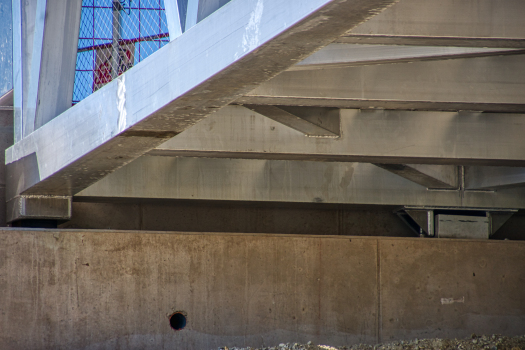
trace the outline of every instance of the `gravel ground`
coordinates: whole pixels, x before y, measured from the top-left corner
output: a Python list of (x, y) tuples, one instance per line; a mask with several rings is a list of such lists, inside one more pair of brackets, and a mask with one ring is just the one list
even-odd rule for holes
[(461, 339), (442, 339), (438, 338), (430, 339), (417, 339), (406, 341), (395, 342), (373, 345), (358, 344), (350, 346), (334, 347), (326, 345), (317, 345), (310, 342), (308, 344), (290, 343), (283, 343), (273, 347), (255, 348), (248, 347), (244, 348), (230, 347), (223, 347), (218, 350), (450, 350), (454, 349), (465, 350), (525, 350), (525, 336), (509, 337), (498, 335), (483, 336), (472, 334), (471, 338)]

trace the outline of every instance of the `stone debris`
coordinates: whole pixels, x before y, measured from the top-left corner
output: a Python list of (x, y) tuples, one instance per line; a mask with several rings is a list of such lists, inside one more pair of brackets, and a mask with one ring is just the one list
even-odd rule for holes
[(489, 336), (472, 334), (471, 338), (461, 339), (442, 339), (438, 338), (430, 339), (417, 339), (400, 341), (374, 345), (358, 344), (350, 346), (341, 346), (337, 347), (326, 345), (317, 345), (310, 342), (306, 344), (292, 343), (281, 343), (277, 346), (256, 348), (248, 347), (243, 348), (235, 347), (222, 347), (218, 350), (455, 350), (525, 350), (525, 336), (508, 337), (500, 335), (493, 335)]

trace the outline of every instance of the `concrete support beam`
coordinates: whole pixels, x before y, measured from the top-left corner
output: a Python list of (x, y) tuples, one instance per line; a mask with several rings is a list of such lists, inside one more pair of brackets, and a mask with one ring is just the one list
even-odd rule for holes
[(183, 199), (202, 200), (271, 202), (394, 205), (408, 205), (416, 207), (436, 206), (441, 207), (490, 208), (525, 208), (525, 189), (515, 189), (491, 191), (430, 190), (415, 183), (371, 164), (357, 163), (263, 160), (194, 158), (154, 156), (143, 156), (74, 196), (82, 200), (110, 201), (119, 198)]
[(181, 19), (179, 10), (178, 1), (176, 0), (164, 0), (165, 11), (166, 15), (166, 19), (168, 27), (170, 41), (173, 41), (183, 33)]
[(200, 0), (199, 5), (197, 16), (197, 22), (199, 22), (206, 18), (214, 12), (232, 0)]
[(525, 28), (522, 23), (522, 19), (525, 15), (525, 4), (519, 0), (470, 0), (458, 1), (450, 0), (430, 1), (406, 0), (388, 9), (379, 16), (353, 29), (348, 36), (341, 38), (341, 42), (396, 45), (401, 44), (461, 46), (496, 47), (525, 47)]
[(339, 137), (340, 118), (338, 109), (332, 109), (328, 110), (324, 109), (313, 109), (312, 113), (308, 113), (309, 109), (302, 109), (303, 113), (307, 111), (308, 115), (300, 115), (300, 112), (287, 111), (287, 107), (280, 108), (275, 106), (255, 105), (245, 105), (245, 107), (291, 128), (303, 133), (307, 136), (318, 137)]
[(0, 38), (3, 38), (0, 41), (0, 97), (9, 91), (13, 89), (13, 44), (12, 5), (10, 0), (2, 2), (0, 6)]
[(471, 166), (465, 168), (465, 188), (470, 189), (497, 189), (519, 187), (525, 186), (525, 168), (521, 167), (485, 167)]
[(363, 65), (381, 64), (422, 61), (451, 59), (475, 57), (494, 56), (514, 54), (524, 54), (525, 50), (494, 48), (448, 47), (424, 46), (394, 45), (385, 45), (347, 44), (335, 43), (329, 45), (305, 59), (289, 69), (289, 71), (335, 68), (339, 68)]
[(348, 30), (381, 11), (396, 0), (316, 0), (285, 2), (278, 0), (236, 1), (221, 8), (178, 39), (169, 43), (145, 61), (131, 69), (13, 146), (6, 153), (10, 183), (8, 187), (15, 191), (9, 195), (10, 200), (19, 194), (40, 194), (66, 196), (74, 194), (155, 147), (256, 87), (332, 41)]
[[(156, 155), (216, 157), (249, 159), (331, 161), (345, 162), (361, 162), (393, 164), (486, 165), (525, 166), (524, 143), (522, 135), (525, 130), (525, 120), (522, 114), (469, 113), (373, 110), (341, 110), (341, 137), (336, 139), (309, 138), (300, 133), (241, 106), (229, 106), (162, 145), (150, 153)], [(439, 181), (451, 184), (454, 179), (450, 176)]]
[(459, 189), (458, 172), (457, 166), (451, 165), (439, 165), (417, 164), (381, 164), (375, 163), (375, 165), (407, 179), (430, 189)]
[(255, 89), (236, 102), (243, 104), (257, 104), (319, 106), (347, 108), (375, 108), (417, 110), (459, 110), (505, 112), (525, 112), (525, 61), (522, 55), (474, 58), (449, 60), (352, 67), (348, 68), (285, 72)]

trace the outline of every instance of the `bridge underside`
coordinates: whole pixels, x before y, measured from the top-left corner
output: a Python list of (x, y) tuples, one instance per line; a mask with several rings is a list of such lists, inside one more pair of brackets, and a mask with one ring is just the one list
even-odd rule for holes
[[(0, 235), (0, 348), (18, 349), (41, 348), (169, 348), (210, 349), (222, 346), (270, 346), (295, 341), (345, 345), (431, 337), (465, 337), (475, 333), (518, 335), (525, 329), (525, 245), (525, 195), (525, 2), (518, 0), (293, 0), (182, 1), (164, 0), (170, 43), (71, 107), (81, 2), (64, 4), (62, 0), (13, 1), (13, 91), (0, 98), (0, 140), (6, 145), (5, 168), (0, 166), (0, 196), (5, 196), (7, 227)], [(183, 332), (174, 330), (173, 315), (187, 320)]]
[[(497, 4), (490, 0), (462, 3), (448, 0), (437, 5), (405, 0), (387, 8), (394, 1), (354, 2), (311, 0), (310, 6), (260, 0), (208, 9), (211, 14), (183, 33), (170, 1), (165, 1), (172, 41), (146, 60), (71, 108), (64, 107), (65, 88), (53, 94), (41, 86), (56, 65), (68, 63), (66, 50), (57, 61), (46, 46), (21, 47), (22, 53), (41, 54), (40, 67), (21, 59), (15, 66), (15, 145), (6, 151), (7, 175), (7, 221), (22, 226), (33, 220), (70, 221), (73, 202), (114, 202), (120, 200), (234, 202), (295, 204), (320, 203), (327, 205), (374, 206), (390, 211), (392, 207), (413, 208), (436, 214), (435, 210), (458, 210), (488, 216), (498, 210), (513, 213), (525, 207), (523, 188), (525, 183), (524, 121), (525, 107), (525, 29), (521, 20), (525, 7), (520, 1), (510, 0)], [(33, 36), (41, 35), (37, 28), (47, 28), (43, 39), (44, 45), (54, 27), (47, 20), (37, 23)], [(414, 218), (416, 232), (433, 235), (433, 229)], [(55, 107), (32, 108), (31, 99), (36, 95)], [(24, 82), (25, 75), (36, 75), (37, 84)], [(70, 16), (79, 10), (74, 7), (65, 10)], [(74, 26), (74, 15), (64, 26)], [(21, 29), (21, 38), (30, 35)]]

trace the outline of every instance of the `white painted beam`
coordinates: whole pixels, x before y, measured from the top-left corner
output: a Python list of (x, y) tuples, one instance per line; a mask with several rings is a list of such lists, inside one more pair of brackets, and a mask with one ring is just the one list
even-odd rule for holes
[(185, 31), (189, 30), (192, 27), (197, 24), (198, 16), (198, 12), (200, 1), (201, 0), (187, 0), (187, 8), (185, 24)]
[[(285, 110), (285, 109), (274, 106), (254, 105), (245, 105), (245, 107), (259, 114), (269, 118), (291, 128), (303, 133), (307, 136), (316, 137), (337, 137), (340, 135), (335, 131), (331, 131), (322, 125), (322, 120), (316, 121), (310, 121), (298, 115)], [(335, 116), (339, 125), (339, 114), (336, 110), (337, 115)]]
[(73, 95), (79, 33), (81, 12), (81, 1), (69, 1), (65, 3), (61, 0), (46, 0), (46, 11), (45, 24), (38, 82), (38, 92), (35, 119), (33, 130), (27, 130), (28, 132), (37, 129), (71, 107)]

